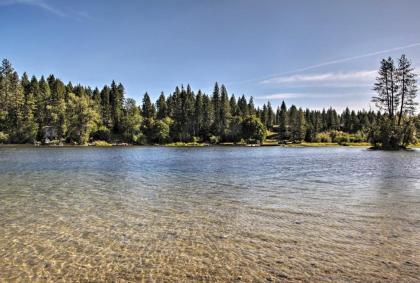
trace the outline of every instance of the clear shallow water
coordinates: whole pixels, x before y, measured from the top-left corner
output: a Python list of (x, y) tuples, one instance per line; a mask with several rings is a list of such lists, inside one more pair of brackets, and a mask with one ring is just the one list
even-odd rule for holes
[(0, 148), (0, 281), (143, 281), (147, 282), (196, 281), (216, 282), (220, 281), (347, 282), (420, 282), (420, 152), (384, 152), (350, 148), (242, 148), (222, 147), (177, 149), (136, 147), (132, 148)]

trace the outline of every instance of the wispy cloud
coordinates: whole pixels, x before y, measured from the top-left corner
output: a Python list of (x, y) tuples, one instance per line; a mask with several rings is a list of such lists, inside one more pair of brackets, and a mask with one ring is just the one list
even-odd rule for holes
[(283, 73), (281, 75), (291, 74), (294, 73), (310, 70), (326, 66), (347, 62), (370, 57), (388, 53), (398, 51), (415, 47), (420, 47), (420, 42), (416, 42), (418, 43), (407, 44), (409, 45), (400, 46), (388, 49), (381, 50), (364, 54), (339, 59), (325, 62), (305, 67)]
[(75, 17), (79, 19), (89, 19), (90, 17), (85, 11), (67, 10), (66, 11), (55, 7), (48, 3), (47, 1), (43, 0), (0, 0), (0, 5), (6, 6), (11, 5), (23, 5), (32, 6), (36, 7), (53, 14), (60, 17), (71, 17), (69, 16)]
[(298, 86), (315, 85), (329, 86), (342, 87), (357, 85), (371, 84), (376, 77), (377, 71), (373, 70), (366, 71), (344, 72), (334, 72), (311, 74), (299, 74), (287, 76), (283, 76), (275, 77), (265, 80), (264, 80), (259, 83), (266, 84), (277, 84)]
[(417, 47), (420, 47), (420, 42), (416, 42), (411, 44), (380, 50), (359, 55), (342, 58), (335, 60), (328, 61), (319, 63), (320, 64), (311, 65), (300, 68), (266, 76), (258, 79), (254, 79), (232, 82), (228, 84), (236, 84), (253, 83), (258, 82), (265, 81), (281, 76), (289, 75), (316, 69), (327, 66), (339, 64), (357, 60), (360, 59), (366, 58), (398, 51), (404, 50)]
[(271, 100), (288, 99), (311, 98), (338, 98), (343, 97), (341, 98), (352, 96), (350, 97), (365, 96), (369, 97), (373, 94), (372, 93), (368, 91), (364, 92), (360, 92), (348, 94), (346, 93), (332, 92), (310, 92), (306, 93), (298, 92), (282, 92), (258, 96), (254, 99), (261, 100)]
[(277, 93), (266, 95), (261, 96), (257, 96), (255, 99), (262, 100), (273, 100), (282, 99), (297, 98), (306, 97), (310, 95), (314, 96), (316, 94), (300, 93), (290, 93), (284, 92), (286, 93)]

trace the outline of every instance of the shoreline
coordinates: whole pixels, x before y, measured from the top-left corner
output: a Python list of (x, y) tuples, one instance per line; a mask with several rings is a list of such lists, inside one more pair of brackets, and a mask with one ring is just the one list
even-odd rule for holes
[[(348, 143), (344, 144), (332, 143), (309, 143), (305, 142), (297, 144), (280, 144), (272, 142), (264, 143), (260, 145), (256, 144), (246, 144), (224, 143), (217, 144), (197, 143), (181, 143), (179, 143), (140, 145), (132, 144), (118, 144), (96, 145), (92, 144), (80, 145), (69, 144), (57, 145), (44, 145), (22, 144), (0, 144), (0, 148), (33, 148), (31, 147), (38, 148), (36, 147), (45, 148), (61, 148), (65, 147), (84, 148), (92, 147), (103, 148), (126, 147), (175, 147), (173, 148), (182, 147), (273, 147), (296, 148), (313, 148), (318, 147), (322, 148), (329, 147), (333, 147), (364, 148), (368, 149), (372, 147), (369, 143)], [(410, 148), (420, 148), (420, 144), (416, 144), (409, 147)]]

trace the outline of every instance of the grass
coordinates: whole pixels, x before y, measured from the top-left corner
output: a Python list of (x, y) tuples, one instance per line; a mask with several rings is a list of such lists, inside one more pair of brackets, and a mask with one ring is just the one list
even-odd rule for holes
[(279, 145), (278, 141), (276, 140), (270, 139), (265, 140), (262, 144), (262, 146), (275, 146)]
[(109, 147), (113, 145), (105, 141), (96, 141), (92, 144), (95, 146), (100, 147)]
[(409, 146), (412, 148), (420, 148), (420, 143), (416, 143), (416, 144)]
[[(309, 147), (332, 147), (341, 146), (337, 143), (327, 142), (303, 142), (300, 144), (296, 144), (296, 146)], [(292, 145), (293, 147), (293, 144)]]
[(344, 146), (359, 147), (371, 147), (372, 145), (370, 143), (366, 142), (348, 142), (340, 144)]
[[(295, 147), (337, 147), (341, 146), (354, 147), (364, 147), (366, 148), (371, 147), (371, 144), (366, 142), (348, 142), (340, 144), (336, 143), (328, 142), (305, 142), (293, 144), (294, 143), (286, 144), (279, 144), (277, 140), (273, 139), (268, 139), (263, 142), (261, 146), (272, 146)], [(175, 142), (173, 143), (166, 144), (162, 146), (173, 147), (202, 147), (210, 145), (206, 143), (192, 142)], [(0, 147), (32, 147), (34, 144), (0, 144)], [(99, 147), (110, 147), (113, 145), (105, 141), (96, 141), (91, 145)], [(230, 142), (225, 142), (218, 145), (227, 146), (242, 146), (245, 144)], [(410, 148), (420, 148), (420, 143), (408, 146)], [(84, 145), (64, 144), (64, 146), (82, 146)]]
[[(273, 139), (266, 139), (260, 146), (273, 146), (296, 147), (337, 147), (341, 146), (356, 147), (371, 147), (370, 143), (364, 142), (357, 142), (359, 143), (351, 142), (341, 144), (330, 142), (307, 142), (297, 143), (283, 144), (279, 144), (277, 140)], [(193, 142), (186, 143), (184, 142), (174, 142), (176, 143), (171, 143), (164, 145), (170, 147), (196, 147), (207, 146), (208, 144)], [(245, 145), (239, 143), (229, 142), (224, 142), (217, 145), (230, 146), (238, 146)], [(420, 147), (420, 143), (418, 146)]]
[(206, 146), (207, 144), (195, 142), (173, 142), (175, 143), (170, 143), (165, 145), (165, 146), (170, 147), (199, 147)]
[(300, 143), (295, 143), (284, 145), (281, 146), (292, 147), (337, 147), (341, 146), (358, 147), (369, 147), (371, 146), (370, 143), (364, 142), (357, 143), (351, 142), (339, 144), (340, 143), (326, 142), (304, 142)]
[(269, 130), (267, 130), (267, 139), (276, 139), (278, 134), (277, 132), (273, 132)]
[(232, 146), (236, 144), (233, 142), (221, 142), (223, 143), (219, 143), (219, 145), (230, 146)]

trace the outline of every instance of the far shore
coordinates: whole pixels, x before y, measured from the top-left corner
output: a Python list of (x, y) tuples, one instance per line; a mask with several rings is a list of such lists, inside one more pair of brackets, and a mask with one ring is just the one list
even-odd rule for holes
[[(317, 142), (310, 143), (310, 142), (295, 143), (285, 144), (278, 143), (274, 141), (267, 141), (260, 144), (244, 144), (229, 142), (221, 143), (217, 144), (201, 143), (190, 143), (180, 142), (164, 144), (158, 144), (142, 145), (122, 143), (121, 144), (113, 143), (101, 143), (97, 144), (93, 143), (83, 145), (75, 144), (49, 145), (20, 144), (0, 144), (0, 148), (32, 147), (50, 148), (71, 147), (80, 147), (84, 148), (89, 147), (98, 147), (102, 148), (111, 147), (277, 147), (296, 148), (319, 147), (345, 147), (368, 148), (372, 148), (371, 144), (365, 142), (355, 143), (343, 143)], [(408, 148), (420, 148), (420, 143), (414, 144), (416, 145), (412, 145)]]

